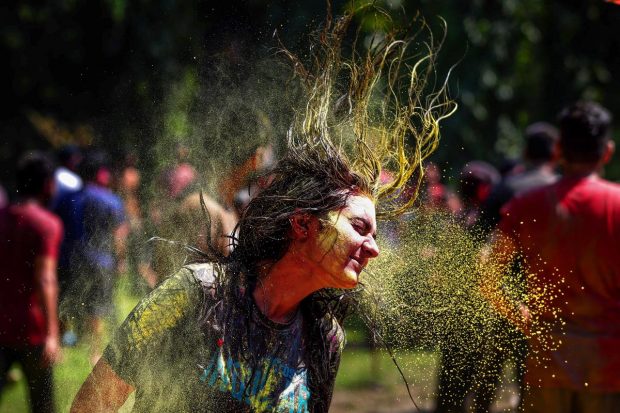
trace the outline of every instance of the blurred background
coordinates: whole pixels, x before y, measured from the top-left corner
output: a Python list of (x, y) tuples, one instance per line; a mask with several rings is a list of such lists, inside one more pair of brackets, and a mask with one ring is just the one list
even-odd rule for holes
[[(0, 13), (0, 91), (0, 184), (10, 196), (14, 192), (17, 157), (30, 150), (56, 152), (67, 145), (94, 146), (107, 150), (118, 172), (130, 165), (141, 172), (140, 205), (146, 205), (154, 194), (149, 188), (169, 165), (179, 161), (194, 165), (202, 176), (244, 149), (240, 136), (258, 135), (258, 141), (283, 138), (290, 122), (295, 90), (287, 90), (290, 72), (278, 62), (277, 51), (280, 43), (304, 57), (309, 35), (325, 18), (326, 3), (314, 0), (181, 1), (177, 0), (58, 0), (48, 1), (4, 1)], [(439, 169), (439, 178), (456, 192), (461, 169), (474, 158), (499, 167), (507, 161), (521, 157), (525, 126), (538, 121), (554, 123), (557, 113), (568, 103), (581, 98), (595, 100), (620, 117), (620, 6), (601, 0), (518, 0), (461, 2), (441, 0), (377, 0), (378, 4), (394, 16), (375, 15), (363, 20), (361, 39), (369, 39), (387, 27), (408, 27), (418, 10), (439, 40), (443, 34), (442, 18), (447, 24), (447, 33), (436, 65), (440, 79), (450, 71), (450, 95), (460, 104), (457, 113), (442, 123), (442, 141), (432, 159)], [(349, 326), (349, 346), (340, 372), (332, 411), (415, 411), (399, 375), (386, 354), (374, 352), (370, 335), (356, 319)], [(437, 353), (421, 348), (399, 356), (424, 412), (433, 407)], [(57, 404), (64, 412), (89, 370), (87, 350), (79, 344), (66, 350), (64, 359), (55, 372), (58, 391)], [(8, 388), (0, 402), (0, 412), (26, 411), (25, 386), (18, 373), (15, 386)], [(118, 321), (131, 309), (142, 292), (126, 277), (121, 279), (116, 298)], [(510, 411), (515, 405), (509, 383), (501, 387), (494, 410)], [(616, 156), (604, 173), (609, 180), (620, 181), (620, 157)], [(352, 2), (333, 1), (334, 15), (343, 12)]]
[[(273, 37), (275, 30), (284, 45), (303, 54), (304, 36), (325, 18), (325, 4), (321, 1), (182, 1), (70, 0), (42, 2), (20, 0), (4, 2), (1, 14), (0, 36), (2, 108), (0, 115), (0, 181), (10, 188), (15, 157), (26, 149), (56, 147), (68, 143), (96, 143), (117, 154), (131, 152), (143, 154), (140, 160), (145, 171), (155, 167), (159, 158), (154, 151), (162, 149), (156, 143), (168, 138), (187, 139), (208, 133), (196, 119), (209, 89), (208, 75), (216, 63), (235, 69), (228, 72), (232, 84), (246, 78), (256, 67), (245, 63), (273, 55), (278, 44)], [(437, 68), (445, 72), (455, 64), (450, 83), (452, 95), (461, 107), (443, 126), (441, 146), (435, 156), (451, 178), (468, 159), (497, 161), (503, 157), (516, 157), (520, 152), (522, 131), (527, 124), (541, 120), (553, 121), (564, 103), (579, 98), (595, 99), (617, 114), (620, 108), (620, 84), (614, 80), (620, 72), (620, 7), (601, 0), (546, 1), (524, 0), (458, 2), (438, 0), (380, 0), (384, 8), (397, 12), (403, 7), (411, 18), (419, 9), (437, 36), (441, 36), (438, 15), (447, 21), (448, 30)], [(369, 34), (384, 23), (378, 15), (373, 28), (372, 20), (362, 29)], [(617, 161), (607, 170), (610, 178), (620, 178), (620, 167)], [(334, 1), (335, 13), (347, 7), (344, 1)], [(401, 15), (392, 24), (408, 24)]]

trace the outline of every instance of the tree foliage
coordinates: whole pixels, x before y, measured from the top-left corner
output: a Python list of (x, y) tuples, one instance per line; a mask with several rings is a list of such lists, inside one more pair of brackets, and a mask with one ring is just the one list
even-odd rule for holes
[[(59, 145), (67, 141), (96, 141), (119, 153), (128, 150), (147, 155), (162, 137), (174, 139), (197, 134), (195, 116), (201, 109), (201, 96), (209, 95), (209, 81), (214, 70), (227, 73), (226, 82), (237, 88), (246, 81), (253, 67), (247, 61), (260, 61), (259, 57), (273, 55), (277, 43), (272, 36), (275, 30), (286, 46), (303, 54), (304, 34), (318, 25), (325, 13), (325, 4), (316, 1), (262, 0), (228, 2), (161, 0), (56, 0), (52, 1), (14, 0), (6, 3), (0, 16), (0, 50), (4, 63), (2, 81), (4, 109), (0, 117), (2, 139), (0, 181), (7, 181), (15, 155), (28, 148)], [(435, 158), (457, 170), (465, 161), (474, 158), (496, 161), (502, 156), (518, 156), (523, 129), (530, 121), (552, 120), (566, 102), (581, 98), (596, 99), (620, 116), (620, 86), (614, 79), (620, 72), (620, 6), (600, 0), (535, 1), (523, 0), (454, 2), (445, 0), (377, 0), (391, 15), (378, 15), (362, 28), (367, 35), (377, 34), (387, 25), (407, 25), (418, 9), (431, 28), (441, 35), (439, 16), (446, 20), (449, 29), (438, 61), (437, 70), (445, 72), (456, 63), (450, 82), (452, 95), (460, 104), (459, 112), (444, 125), (442, 144)], [(360, 4), (361, 0), (334, 2), (334, 12)], [(619, 163), (607, 171), (612, 178), (620, 178)], [(146, 157), (147, 169), (155, 166)]]

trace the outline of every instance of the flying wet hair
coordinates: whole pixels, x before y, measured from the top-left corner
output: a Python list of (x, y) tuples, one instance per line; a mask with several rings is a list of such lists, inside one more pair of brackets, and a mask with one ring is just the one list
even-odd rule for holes
[[(353, 34), (350, 57), (343, 56), (343, 41), (349, 36), (352, 20), (368, 12), (385, 13), (372, 5), (336, 18), (328, 15), (322, 28), (313, 34), (306, 62), (284, 47), (281, 51), (292, 64), (294, 76), (301, 84), (305, 94), (304, 105), (297, 111), (287, 138), (287, 150), (265, 179), (270, 183), (252, 199), (243, 212), (231, 242), (234, 251), (226, 258), (212, 248), (202, 253), (204, 260), (222, 265), (217, 282), (221, 290), (224, 308), (237, 308), (244, 305), (238, 294), (239, 288), (250, 293), (258, 284), (259, 266), (275, 262), (285, 254), (290, 244), (291, 218), (297, 214), (311, 214), (327, 225), (327, 213), (344, 209), (351, 195), (366, 195), (376, 203), (378, 218), (389, 219), (405, 212), (413, 205), (423, 177), (423, 161), (438, 147), (440, 122), (456, 111), (456, 104), (447, 95), (447, 76), (442, 82), (436, 79), (435, 60), (442, 41), (436, 43), (425, 23), (418, 18), (414, 22), (417, 31), (412, 35), (395, 30), (387, 30), (370, 38), (366, 47), (361, 45), (359, 30)], [(328, 387), (330, 371), (328, 334), (356, 306), (355, 291), (323, 289), (310, 295), (301, 304), (306, 338), (305, 363), (309, 371), (310, 411), (327, 412), (331, 396)], [(207, 319), (216, 312), (206, 311), (207, 324), (222, 326), (225, 320)], [(411, 50), (415, 39), (422, 50)], [(426, 34), (428, 41), (420, 40)]]
[[(457, 105), (447, 95), (447, 77), (442, 81), (437, 81), (435, 69), (435, 59), (443, 41), (436, 42), (426, 23), (417, 17), (412, 24), (418, 29), (412, 36), (397, 30), (389, 30), (367, 39), (368, 47), (359, 46), (359, 30), (354, 34), (351, 56), (344, 58), (342, 44), (349, 31), (352, 20), (363, 13), (386, 13), (372, 5), (368, 5), (335, 20), (328, 14), (324, 27), (314, 35), (309, 51), (309, 65), (287, 49), (281, 50), (293, 64), (293, 68), (306, 93), (306, 106), (298, 112), (289, 134), (288, 147), (298, 153), (315, 152), (327, 165), (338, 157), (369, 186), (370, 194), (377, 203), (377, 215), (381, 218), (392, 218), (408, 210), (415, 202), (417, 190), (403, 198), (403, 191), (408, 184), (418, 189), (423, 178), (423, 162), (439, 145), (439, 123), (455, 112)], [(425, 42), (418, 38), (425, 34), (429, 35)], [(386, 181), (381, 179), (382, 173), (391, 178)], [(414, 44), (419, 45), (422, 50), (412, 50)]]

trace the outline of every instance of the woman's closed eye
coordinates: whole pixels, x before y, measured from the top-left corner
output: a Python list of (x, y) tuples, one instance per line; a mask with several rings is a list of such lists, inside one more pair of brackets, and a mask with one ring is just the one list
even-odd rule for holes
[(368, 234), (370, 231), (370, 226), (368, 223), (361, 219), (354, 219), (352, 223), (352, 225), (355, 231), (364, 236)]

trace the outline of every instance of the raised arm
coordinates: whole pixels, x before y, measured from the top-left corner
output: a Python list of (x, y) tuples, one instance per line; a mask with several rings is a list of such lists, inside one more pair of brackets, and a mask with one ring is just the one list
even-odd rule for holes
[(92, 413), (117, 412), (125, 402), (130, 393), (134, 391), (133, 387), (118, 376), (104, 359), (100, 359), (78, 392), (71, 407), (70, 413)]

